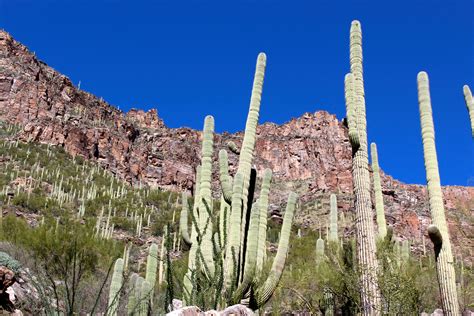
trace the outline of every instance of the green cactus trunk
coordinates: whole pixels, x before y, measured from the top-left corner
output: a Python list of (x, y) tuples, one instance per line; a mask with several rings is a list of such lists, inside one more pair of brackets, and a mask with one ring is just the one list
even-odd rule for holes
[(263, 306), (270, 298), (277, 286), (283, 272), (287, 256), (290, 236), (292, 223), (296, 206), (297, 196), (293, 191), (289, 195), (281, 231), (277, 253), (272, 263), (272, 267), (265, 283), (256, 289), (256, 308)]
[(353, 150), (353, 160), (352, 171), (354, 187), (356, 222), (357, 256), (360, 273), (362, 311), (364, 315), (380, 315), (380, 295), (377, 277), (378, 263), (376, 256), (376, 248), (370, 189), (370, 176), (368, 168), (368, 148), (367, 143), (366, 120), (365, 98), (363, 78), (362, 35), (360, 21), (352, 21), (350, 33), (350, 63), (351, 73), (345, 77), (345, 88), (347, 115), (349, 126), (356, 127), (357, 133), (349, 136)]
[(154, 243), (150, 245), (149, 252), (147, 259), (146, 274), (145, 280), (150, 284), (151, 288), (151, 297), (153, 297), (153, 291), (156, 280), (158, 261), (158, 246)]
[[(243, 179), (242, 194), (243, 201), (247, 201), (247, 203), (243, 203), (242, 213), (241, 234), (242, 236), (246, 227), (247, 211), (248, 207), (250, 182), (253, 157), (253, 152), (255, 147), (256, 137), (256, 131), (258, 123), (260, 107), (266, 64), (266, 55), (263, 53), (259, 53), (257, 60), (256, 67), (250, 102), (250, 105), (245, 128), (245, 132), (239, 157), (239, 166), (237, 172), (242, 174)], [(240, 245), (239, 255), (241, 264), (243, 264), (244, 245), (243, 241)]]
[(456, 286), (454, 265), (448, 228), (445, 215), (438, 165), (435, 141), (431, 102), (428, 75), (424, 72), (420, 72), (417, 78), (419, 107), (425, 163), (430, 209), (434, 226), (429, 229), (430, 237), (435, 245), (436, 259), (436, 266), (440, 290), (443, 309), (445, 315), (460, 315)]
[(201, 168), (200, 190), (199, 211), (200, 228), (202, 235), (201, 249), (204, 260), (208, 266), (209, 271), (213, 276), (214, 270), (214, 258), (212, 242), (213, 232), (212, 221), (209, 221), (209, 215), (205, 207), (209, 207), (212, 212), (213, 207), (211, 187), (212, 175), (212, 158), (213, 148), (214, 126), (214, 118), (208, 115), (205, 119), (203, 135), (202, 149)]
[(180, 227), (181, 235), (184, 241), (189, 245), (193, 244), (192, 243), (189, 232), (188, 223), (188, 218), (189, 206), (187, 198), (187, 194), (184, 192), (182, 192), (182, 208), (180, 216), (180, 224), (179, 222)]
[(329, 236), (328, 240), (332, 242), (337, 242), (338, 240), (338, 220), (337, 201), (337, 197), (335, 194), (331, 194), (330, 197), (330, 229)]
[(266, 254), (266, 241), (267, 229), (268, 205), (270, 188), (272, 176), (272, 171), (269, 169), (265, 169), (264, 173), (259, 200), (259, 208), (260, 214), (259, 223), (258, 244), (256, 264), (256, 275), (260, 276), (263, 270), (264, 262)]
[[(191, 281), (192, 277), (192, 271), (195, 271), (196, 267), (196, 256), (198, 248), (196, 226), (192, 225), (190, 240), (191, 247), (189, 253), (188, 267), (188, 271), (185, 275), (183, 281), (183, 289), (184, 293), (183, 302), (184, 304), (188, 303), (187, 298), (188, 300), (193, 292), (193, 285)], [(194, 196), (194, 203), (192, 211), (192, 215), (197, 221), (199, 218), (198, 211), (198, 207), (200, 199), (200, 191), (201, 169), (200, 164), (196, 169), (195, 189)], [(187, 220), (185, 224), (183, 219), (183, 225), (180, 230), (183, 231), (187, 229)], [(189, 214), (186, 214), (186, 220)], [(185, 210), (189, 211), (188, 209)]]
[(376, 217), (378, 228), (378, 234), (380, 239), (384, 239), (387, 234), (387, 228), (384, 209), (384, 205), (381, 185), (380, 170), (379, 166), (378, 159), (377, 147), (375, 143), (371, 143), (371, 153), (372, 163), (373, 177), (373, 181), (375, 200)]
[(109, 293), (108, 306), (106, 316), (115, 316), (117, 315), (120, 298), (120, 292), (122, 287), (123, 279), (123, 275), (124, 261), (122, 258), (118, 258), (115, 263)]

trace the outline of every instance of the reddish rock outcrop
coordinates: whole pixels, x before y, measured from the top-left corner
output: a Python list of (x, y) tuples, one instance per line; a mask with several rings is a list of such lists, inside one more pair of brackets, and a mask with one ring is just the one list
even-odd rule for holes
[[(64, 147), (69, 153), (97, 161), (100, 165), (132, 184), (141, 182), (152, 186), (175, 190), (192, 189), (194, 181), (194, 170), (199, 161), (201, 132), (186, 128), (168, 129), (155, 111), (132, 110), (125, 114), (98, 98), (73, 86), (69, 79), (37, 59), (26, 47), (16, 41), (6, 32), (0, 30), (0, 119), (21, 125), (22, 130), (19, 136), (22, 140), (53, 144)], [(310, 212), (316, 199), (322, 199), (323, 204), (327, 203), (330, 192), (338, 192), (340, 210), (350, 216), (352, 200), (351, 151), (345, 126), (334, 116), (322, 110), (315, 113), (307, 113), (282, 125), (268, 123), (258, 126), (255, 165), (259, 172), (268, 167), (274, 171), (274, 183), (271, 196), (272, 210), (277, 210), (291, 189), (300, 194), (301, 208), (297, 220), (302, 226), (318, 227), (322, 218), (316, 218), (318, 211)], [(406, 185), (384, 174), (382, 181), (388, 223), (394, 226), (396, 234), (403, 238), (418, 239), (430, 221), (426, 188), (419, 185)], [(474, 213), (474, 187), (445, 187), (444, 194), (453, 243), (474, 250), (474, 234), (472, 220)], [(216, 153), (231, 140), (239, 146), (242, 140), (242, 133), (230, 134), (215, 135)], [(235, 172), (238, 156), (229, 152), (230, 171)], [(327, 213), (328, 208), (324, 208), (321, 214)], [(213, 181), (217, 185), (217, 173)]]

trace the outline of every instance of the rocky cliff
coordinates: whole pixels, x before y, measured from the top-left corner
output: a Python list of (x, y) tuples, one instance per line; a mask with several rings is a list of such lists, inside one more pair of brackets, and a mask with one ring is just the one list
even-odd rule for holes
[[(194, 182), (194, 172), (200, 153), (201, 132), (186, 128), (169, 129), (158, 116), (156, 110), (149, 111), (135, 110), (124, 113), (98, 98), (75, 87), (69, 79), (39, 60), (24, 46), (16, 41), (6, 32), (0, 30), (0, 119), (21, 126), (20, 139), (27, 141), (33, 141), (63, 146), (69, 153), (97, 161), (102, 166), (132, 184), (140, 183), (172, 190), (192, 190)], [(352, 186), (351, 169), (351, 151), (346, 128), (335, 116), (323, 111), (305, 114), (282, 125), (267, 123), (258, 127), (255, 164), (258, 171), (268, 168), (274, 170), (275, 180), (272, 191), (272, 209), (277, 212), (288, 191), (295, 190), (301, 195), (300, 210), (297, 220), (301, 225), (314, 228), (325, 226), (329, 193), (338, 193), (341, 216), (346, 222), (343, 226), (347, 234), (351, 233)], [(387, 175), (383, 175), (382, 183), (388, 223), (392, 225), (398, 237), (419, 240), (430, 220), (425, 186), (404, 184)], [(464, 254), (473, 257), (474, 237), (473, 219), (474, 215), (474, 187), (444, 187), (444, 195), (454, 245), (463, 245)], [(231, 140), (240, 146), (242, 133), (230, 134), (215, 135), (216, 153)], [(229, 153), (231, 172), (235, 170), (237, 159), (236, 155)], [(455, 253), (460, 254), (459, 247)]]

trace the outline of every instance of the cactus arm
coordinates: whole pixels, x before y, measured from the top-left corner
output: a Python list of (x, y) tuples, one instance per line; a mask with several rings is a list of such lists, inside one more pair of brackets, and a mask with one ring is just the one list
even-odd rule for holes
[(233, 304), (239, 303), (240, 298), (245, 294), (251, 285), (254, 279), (256, 267), (256, 261), (258, 244), (259, 232), (259, 221), (260, 217), (259, 206), (259, 202), (257, 201), (253, 203), (251, 210), (247, 243), (244, 268), (244, 274), (242, 282), (233, 294)]
[(338, 223), (337, 202), (337, 197), (335, 194), (331, 194), (330, 197), (330, 226), (329, 241), (332, 241), (337, 242), (338, 240)]
[[(246, 222), (250, 220), (250, 213), (246, 212), (247, 209), (251, 210), (254, 197), (255, 190), (256, 184), (257, 173), (255, 168), (251, 168), (250, 179), (249, 183), (247, 199), (242, 201), (244, 201), (242, 215), (241, 230), (240, 253), (240, 271), (243, 272), (244, 270), (245, 257), (248, 233), (249, 223)], [(243, 277), (243, 273), (240, 273), (240, 277), (239, 281), (242, 281)]]
[(146, 281), (148, 281), (150, 285), (154, 286), (156, 279), (158, 263), (158, 246), (154, 243), (152, 243), (149, 248), (149, 251), (147, 259), (146, 272)]
[(435, 135), (432, 112), (428, 75), (424, 72), (420, 72), (417, 77), (418, 95), (421, 126), (424, 155), (430, 210), (432, 217), (433, 224), (439, 229), (442, 237), (442, 246), (436, 259), (436, 266), (443, 310), (445, 315), (460, 315), (456, 288), (455, 275), (451, 245), (444, 207), (438, 165), (435, 141)]
[(222, 190), (222, 192), (224, 199), (226, 203), (230, 204), (232, 200), (232, 179), (230, 175), (229, 176), (228, 163), (228, 158), (227, 151), (223, 149), (222, 148), (219, 152), (219, 178)]
[(280, 238), (277, 253), (273, 261), (271, 270), (267, 279), (263, 285), (256, 290), (256, 303), (259, 308), (266, 303), (273, 293), (280, 280), (284, 267), (288, 251), (289, 241), (296, 203), (297, 195), (293, 192), (291, 192), (288, 198), (287, 206), (285, 211), (283, 224), (281, 230)]
[[(220, 240), (221, 250), (225, 249), (227, 242), (228, 230), (229, 224), (229, 220), (230, 204), (229, 204), (225, 201), (223, 196), (221, 195), (220, 207), (219, 218), (219, 236)], [(222, 254), (225, 255), (225, 251), (222, 251)]]
[(189, 206), (187, 198), (187, 194), (184, 192), (182, 192), (182, 208), (180, 216), (180, 220), (179, 224), (182, 237), (186, 244), (191, 245), (192, 243), (191, 238), (189, 234), (188, 222), (188, 218)]
[(261, 188), (261, 192), (259, 198), (259, 208), (260, 212), (259, 225), (258, 244), (256, 266), (256, 275), (259, 276), (263, 270), (264, 260), (266, 252), (266, 242), (267, 228), (268, 210), (268, 206), (270, 187), (272, 176), (272, 172), (270, 169), (266, 169), (264, 172)]
[(196, 203), (199, 203), (199, 211), (200, 227), (203, 237), (201, 244), (201, 250), (204, 258), (209, 268), (211, 275), (213, 275), (214, 269), (212, 241), (213, 235), (212, 221), (207, 226), (209, 215), (205, 209), (204, 200), (212, 211), (211, 180), (212, 182), (212, 160), (213, 148), (214, 126), (214, 118), (211, 116), (206, 116), (204, 126), (202, 148), (200, 189), (201, 199)]
[(139, 304), (140, 306), (138, 315), (141, 316), (145, 316), (149, 315), (149, 313), (153, 296), (153, 288), (151, 284), (146, 280), (142, 281), (142, 285), (140, 293), (140, 300)]
[(114, 268), (109, 293), (108, 306), (106, 316), (116, 316), (118, 311), (120, 296), (120, 291), (122, 286), (123, 278), (124, 259), (119, 258), (115, 261)]
[(246, 123), (244, 136), (239, 157), (239, 165), (237, 173), (241, 173), (243, 178), (242, 196), (243, 202), (242, 217), (245, 221), (247, 217), (247, 208), (252, 205), (248, 205), (249, 197), (249, 188), (251, 184), (251, 171), (256, 139), (256, 131), (258, 123), (261, 99), (263, 87), (265, 69), (266, 65), (266, 56), (263, 52), (258, 55), (257, 61), (248, 114)]
[[(158, 277), (158, 283), (159, 287), (161, 285), (163, 281), (164, 265), (164, 259), (166, 244), (167, 240), (165, 239), (169, 238), (168, 226), (166, 225), (163, 230), (163, 234), (161, 242), (160, 253), (159, 258)], [(153, 282), (152, 284), (150, 280), (149, 281), (153, 286), (154, 284)]]
[[(192, 212), (189, 214), (193, 220), (191, 227), (191, 247), (189, 253), (188, 266), (188, 270), (184, 277), (183, 282), (184, 293), (194, 293), (193, 285), (191, 281), (193, 272), (196, 268), (197, 250), (199, 246), (197, 240), (197, 231), (199, 228), (195, 222), (197, 222), (199, 217), (198, 206), (201, 199), (200, 189), (201, 177), (201, 165), (198, 165), (196, 169), (195, 189), (194, 194), (194, 203)], [(183, 299), (183, 304), (192, 303), (186, 301), (186, 295)], [(189, 299), (193, 295), (188, 295)]]
[(366, 114), (365, 97), (363, 75), (362, 34), (361, 25), (359, 21), (353, 21), (351, 25), (350, 34), (350, 68), (353, 75), (353, 89), (355, 97), (355, 106), (356, 124), (359, 140), (359, 146), (353, 146), (353, 159), (352, 170), (354, 185), (355, 207), (356, 219), (357, 257), (360, 269), (361, 297), (361, 303), (363, 307), (362, 315), (371, 315), (379, 313), (381, 307), (379, 286), (377, 277), (378, 263), (376, 252), (375, 234), (372, 211), (372, 204), (370, 190), (370, 176), (368, 168), (368, 156), (366, 123)]
[(357, 107), (354, 86), (354, 77), (352, 73), (348, 73), (350, 74), (346, 74), (344, 82), (345, 89), (345, 93), (346, 115), (349, 129), (348, 133), (350, 142), (352, 147), (354, 151), (357, 150), (360, 145), (359, 134), (358, 135), (356, 112), (357, 112), (356, 105)]
[(137, 302), (136, 299), (136, 294), (137, 290), (135, 286), (137, 279), (140, 276), (136, 273), (133, 273), (130, 278), (129, 285), (130, 283), (130, 287), (128, 295), (127, 312), (128, 315), (133, 315)]
[(383, 239), (387, 234), (387, 228), (384, 210), (384, 205), (381, 185), (380, 170), (379, 166), (378, 159), (377, 147), (375, 143), (371, 143), (371, 156), (372, 160), (373, 180), (374, 191), (375, 199), (376, 219), (378, 227), (378, 232), (379, 238)]
[(238, 272), (236, 267), (239, 265), (238, 260), (240, 257), (240, 248), (242, 212), (243, 203), (242, 202), (242, 197), (243, 177), (241, 173), (237, 173), (234, 178), (233, 192), (231, 209), (229, 227), (229, 233), (226, 250), (225, 269), (224, 279), (226, 291), (231, 289), (233, 280), (238, 279)]
[(240, 155), (240, 150), (237, 146), (233, 141), (229, 141), (227, 144), (228, 149), (233, 153), (237, 155)]
[(463, 91), (465, 99), (467, 109), (469, 114), (471, 126), (472, 136), (474, 139), (474, 102), (472, 94), (470, 89), (468, 85), (464, 85), (463, 87)]

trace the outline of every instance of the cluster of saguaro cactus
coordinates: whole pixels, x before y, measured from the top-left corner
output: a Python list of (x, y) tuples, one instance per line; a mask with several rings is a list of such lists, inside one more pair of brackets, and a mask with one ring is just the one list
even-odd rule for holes
[(426, 72), (419, 72), (417, 79), (419, 107), (424, 155), (430, 209), (432, 217), (432, 224), (428, 229), (429, 236), (434, 245), (438, 279), (443, 309), (445, 315), (460, 315), (456, 287), (454, 262), (444, 208), (438, 165), (435, 141), (435, 136), (429, 87), (429, 80)]
[(368, 148), (367, 143), (365, 97), (363, 79), (362, 34), (360, 21), (352, 21), (350, 33), (350, 66), (351, 72), (345, 76), (345, 89), (346, 107), (350, 141), (353, 149), (353, 160), (352, 171), (354, 186), (356, 221), (357, 258), (360, 271), (362, 309), (364, 315), (372, 315), (379, 312), (380, 304), (380, 296), (377, 277), (378, 265), (376, 254), (375, 236), (372, 212), (372, 204), (370, 194), (370, 177), (368, 167)]
[(379, 166), (378, 159), (377, 147), (375, 143), (371, 143), (371, 152), (373, 176), (373, 183), (375, 199), (376, 221), (377, 221), (379, 238), (383, 239), (387, 234), (387, 226), (385, 217), (383, 197), (382, 192), (381, 185), (380, 170)]
[[(154, 243), (150, 245), (147, 260), (145, 279), (134, 272), (129, 279), (130, 284), (127, 308), (129, 315), (147, 316), (151, 309), (152, 305), (157, 273), (158, 261), (158, 246)], [(118, 258), (115, 263), (109, 293), (109, 297), (106, 315), (115, 316), (117, 315), (121, 292), (124, 284), (124, 277), (127, 273), (127, 268), (129, 257), (130, 246), (127, 246), (124, 250), (124, 258)]]
[(473, 139), (474, 137), (474, 102), (471, 91), (468, 85), (464, 85), (463, 87), (463, 91), (465, 99), (466, 105), (470, 119), (472, 135)]
[[(234, 178), (229, 173), (227, 152), (223, 149), (219, 152), (219, 175), (222, 193), (219, 216), (213, 215), (213, 200), (211, 194), (211, 181), (214, 120), (211, 116), (206, 117), (203, 134), (201, 164), (197, 169), (193, 209), (189, 209), (187, 198), (183, 193), (183, 206), (180, 222), (182, 237), (191, 246), (189, 255), (188, 268), (184, 281), (184, 298), (186, 305), (195, 303), (195, 294), (199, 284), (199, 275), (203, 275), (208, 280), (212, 280), (215, 299), (214, 307), (221, 307), (228, 304), (243, 303), (256, 310), (269, 299), (278, 284), (285, 264), (291, 228), (297, 196), (293, 193), (289, 194), (277, 253), (270, 271), (266, 280), (262, 280), (263, 265), (266, 257), (266, 238), (269, 189), (272, 175), (270, 170), (264, 171), (259, 199), (253, 200), (256, 183), (256, 173), (252, 166), (260, 106), (266, 60), (265, 54), (261, 53), (258, 57), (248, 116), (242, 145), (239, 151), (234, 143), (228, 144), (232, 152), (239, 155), (239, 165)], [(189, 233), (188, 221), (189, 216), (193, 222)], [(217, 226), (217, 234), (212, 234), (213, 230)]]

